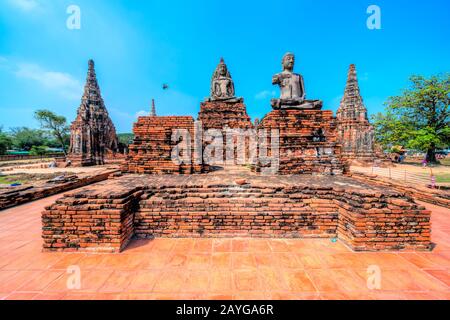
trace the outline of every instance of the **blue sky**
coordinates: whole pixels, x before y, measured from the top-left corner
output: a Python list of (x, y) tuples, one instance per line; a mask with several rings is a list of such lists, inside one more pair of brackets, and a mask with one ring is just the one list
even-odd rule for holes
[[(250, 116), (262, 118), (271, 109), (269, 100), (280, 91), (271, 85), (271, 76), (280, 71), (280, 59), (287, 50), (296, 53), (296, 72), (303, 74), (308, 98), (323, 100), (325, 109), (336, 111), (343, 93), (349, 64), (356, 63), (362, 93), (370, 114), (383, 110), (383, 102), (390, 96), (399, 94), (412, 74), (428, 75), (450, 71), (450, 2), (446, 0), (408, 1), (355, 0), (238, 1), (196, 1), (174, 0), (170, 1), (118, 0), (0, 0), (0, 124), (4, 129), (20, 126), (38, 127), (33, 117), (33, 111), (39, 108), (47, 108), (65, 116), (72, 122), (79, 105), (87, 69), (87, 62), (91, 57), (95, 60), (97, 73), (104, 100), (118, 132), (130, 132), (137, 115), (149, 112), (151, 99), (155, 97), (158, 115), (197, 115), (200, 102), (208, 95), (211, 76), (220, 58), (224, 57), (234, 79), (237, 95), (244, 97)], [(81, 30), (70, 30), (66, 27), (67, 7), (73, 3), (81, 8)], [(369, 30), (366, 25), (368, 5), (377, 4), (381, 10), (381, 30)], [(169, 90), (162, 90), (162, 83), (170, 84)]]

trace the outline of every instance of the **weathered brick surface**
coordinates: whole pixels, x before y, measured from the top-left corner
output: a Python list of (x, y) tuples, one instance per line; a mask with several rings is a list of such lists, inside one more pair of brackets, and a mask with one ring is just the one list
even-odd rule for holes
[(177, 176), (171, 175), (140, 176), (130, 175), (105, 182), (78, 192), (67, 195), (48, 208), (43, 214), (43, 228), (44, 250), (98, 250), (121, 251), (133, 233), (137, 238), (162, 237), (231, 237), (235, 236), (254, 237), (338, 237), (355, 250), (362, 251), (395, 250), (409, 249), (430, 250), (430, 213), (403, 193), (372, 186), (344, 177), (280, 176), (269, 177), (247, 176), (248, 185), (239, 186), (234, 182), (238, 176), (213, 176), (207, 175)]
[[(332, 174), (342, 174), (346, 169), (346, 165), (342, 162), (340, 157), (341, 149), (337, 141), (335, 120), (332, 111), (322, 110), (274, 110), (265, 116), (261, 121), (258, 128), (269, 130), (275, 129), (279, 130), (279, 146), (280, 151), (279, 174), (285, 175), (292, 174), (309, 174), (313, 173)], [(256, 165), (256, 170), (259, 171), (260, 167)]]
[[(245, 144), (245, 157), (242, 161), (249, 163), (250, 157), (250, 136), (256, 134), (252, 130), (254, 127), (247, 113), (246, 108), (244, 103), (240, 102), (210, 101), (201, 103), (201, 109), (199, 113), (198, 118), (201, 124), (203, 132), (210, 129), (215, 129), (220, 130), (223, 138), (223, 160), (230, 164), (235, 164), (240, 157), (237, 145), (241, 139)], [(233, 145), (229, 147), (227, 138), (232, 140)], [(203, 145), (204, 151), (209, 142), (203, 141)], [(234, 151), (228, 155), (228, 160), (227, 157), (227, 148)], [(240, 129), (238, 130), (228, 130), (230, 129)], [(217, 164), (221, 165), (222, 163)]]
[[(135, 136), (133, 143), (129, 147), (129, 153), (127, 159), (122, 168), (124, 172), (152, 174), (160, 173), (169, 174), (183, 174), (200, 173), (206, 170), (204, 166), (200, 164), (195, 164), (194, 157), (194, 119), (189, 116), (178, 116), (152, 117), (139, 117), (137, 122), (134, 125), (133, 131)], [(180, 142), (172, 140), (173, 130), (180, 129), (188, 130), (191, 137), (191, 145), (192, 149), (191, 156), (191, 164), (178, 164), (172, 161), (171, 156), (173, 148)]]
[(337, 210), (331, 200), (315, 199), (316, 190), (287, 190), (283, 188), (273, 187), (227, 186), (214, 186), (203, 188), (185, 186), (181, 188), (167, 188), (160, 190), (149, 190), (140, 202), (140, 208), (135, 217), (135, 230), (137, 238), (158, 237), (230, 237), (237, 236), (293, 238), (302, 237), (335, 237), (338, 215)]
[(94, 251), (117, 252), (124, 248), (134, 233), (133, 217), (141, 191), (134, 189), (119, 193), (113, 193), (108, 188), (99, 190), (95, 193), (87, 192), (76, 192), (67, 194), (64, 198), (59, 199), (42, 214), (43, 230), (42, 235), (44, 242), (43, 249), (49, 251), (74, 251), (79, 250)]

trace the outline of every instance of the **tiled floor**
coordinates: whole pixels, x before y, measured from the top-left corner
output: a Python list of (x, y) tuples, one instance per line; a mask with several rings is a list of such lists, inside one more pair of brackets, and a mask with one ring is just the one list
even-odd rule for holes
[[(59, 196), (55, 196), (5, 211), (0, 211), (0, 299), (450, 299), (450, 210), (428, 205), (432, 212), (433, 231), (432, 236), (437, 248), (431, 253), (353, 253), (340, 242), (334, 243), (330, 240), (272, 240), (250, 239), (159, 239), (151, 241), (133, 241), (126, 251), (120, 254), (41, 253), (41, 228), (40, 213), (45, 206), (53, 202)], [(368, 289), (368, 266), (376, 266), (381, 272), (381, 290)], [(67, 289), (76, 275), (68, 272), (70, 266), (80, 267), (81, 289)]]

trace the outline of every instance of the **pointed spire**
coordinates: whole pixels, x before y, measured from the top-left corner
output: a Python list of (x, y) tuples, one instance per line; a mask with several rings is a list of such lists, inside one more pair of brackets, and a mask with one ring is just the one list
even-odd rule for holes
[(96, 76), (95, 68), (95, 64), (93, 60), (91, 58), (88, 62), (88, 70), (85, 87), (84, 88), (84, 93), (82, 99), (83, 102), (91, 103), (96, 104), (103, 104), (103, 100), (102, 99), (100, 90)]
[(346, 86), (345, 90), (344, 95), (341, 101), (340, 106), (337, 112), (337, 116), (339, 119), (358, 120), (367, 120), (367, 110), (365, 106), (362, 98), (360, 92), (357, 76), (356, 66), (352, 63), (349, 68)]
[(155, 101), (156, 100), (152, 99), (152, 104), (151, 109), (150, 116), (156, 117), (157, 116), (156, 113)]
[(360, 95), (360, 91), (358, 82), (357, 77), (356, 66), (352, 63), (349, 68), (347, 81), (347, 85), (345, 91), (346, 94), (351, 97), (351, 96)]

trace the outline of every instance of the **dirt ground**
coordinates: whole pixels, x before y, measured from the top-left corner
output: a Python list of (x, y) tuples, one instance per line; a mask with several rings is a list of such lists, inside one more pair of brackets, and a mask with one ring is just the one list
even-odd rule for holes
[(446, 174), (444, 173), (450, 174), (450, 166), (443, 165), (439, 165), (429, 166), (424, 167), (420, 164), (406, 163), (402, 164), (396, 164), (394, 168), (396, 169), (403, 170), (407, 170), (408, 172), (421, 173), (430, 173), (431, 171), (435, 174)]

